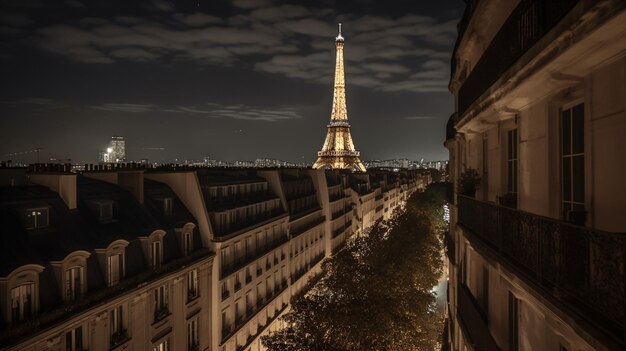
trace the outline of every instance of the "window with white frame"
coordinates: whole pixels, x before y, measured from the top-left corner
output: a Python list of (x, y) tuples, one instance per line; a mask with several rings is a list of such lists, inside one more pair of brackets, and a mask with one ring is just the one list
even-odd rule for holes
[(188, 350), (190, 351), (197, 350), (199, 347), (199, 337), (198, 330), (199, 332), (198, 323), (198, 319), (197, 317), (188, 321), (187, 328), (187, 340)]
[(49, 208), (45, 207), (40, 208), (35, 208), (26, 210), (26, 229), (35, 229), (47, 227), (49, 224)]
[(11, 289), (11, 300), (12, 318), (12, 322), (20, 322), (32, 317), (34, 310), (34, 304), (35, 282), (27, 282), (29, 283), (22, 284)]
[[(583, 213), (585, 207), (584, 200), (585, 195), (584, 176), (584, 104), (581, 103), (574, 106), (562, 109), (561, 114), (561, 158), (562, 180), (562, 198), (563, 218), (567, 220), (577, 220), (573, 216), (577, 213)], [(582, 223), (584, 225), (584, 218), (577, 221)]]
[(151, 265), (152, 269), (156, 269), (160, 267), (162, 262), (162, 245), (161, 241), (158, 240), (151, 243)]
[(155, 320), (159, 320), (166, 316), (169, 312), (168, 305), (169, 305), (168, 296), (168, 285), (166, 284), (154, 289), (154, 308)]
[(199, 296), (198, 283), (198, 271), (199, 270), (195, 269), (188, 272), (187, 277), (187, 293), (188, 301), (192, 300), (198, 297)]
[(118, 284), (120, 280), (123, 275), (123, 255), (118, 253), (119, 254), (112, 254), (107, 257), (107, 280), (108, 286), (114, 286)]
[(65, 301), (73, 301), (79, 297), (82, 293), (82, 284), (83, 280), (84, 268), (79, 266), (75, 266), (65, 270)]
[(82, 326), (72, 329), (65, 334), (65, 339), (66, 351), (84, 351), (83, 344), (83, 336)]

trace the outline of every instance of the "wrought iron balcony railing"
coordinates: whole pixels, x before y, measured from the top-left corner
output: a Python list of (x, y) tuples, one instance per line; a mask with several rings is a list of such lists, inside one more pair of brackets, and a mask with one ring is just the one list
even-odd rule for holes
[(523, 0), (514, 10), (495, 36), (461, 87), (458, 94), (458, 107), (459, 117), (463, 115), (472, 103), (478, 99), (498, 78), (541, 38), (549, 32), (580, 0)]
[(625, 290), (626, 280), (626, 233), (612, 233), (574, 225), (569, 223), (490, 203), (459, 195), (458, 200), (458, 223), (469, 230), (471, 239), (495, 251), (502, 261), (541, 293), (561, 303), (565, 308), (611, 336), (625, 346), (626, 296)]

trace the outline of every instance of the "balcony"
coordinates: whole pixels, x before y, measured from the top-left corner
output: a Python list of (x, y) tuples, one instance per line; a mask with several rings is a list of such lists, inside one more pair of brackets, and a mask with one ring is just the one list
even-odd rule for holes
[(294, 238), (317, 226), (325, 221), (325, 216), (321, 216), (317, 218), (304, 224), (294, 228), (290, 230), (291, 237)]
[(466, 231), (474, 246), (484, 249), (495, 254), (502, 263), (536, 290), (561, 307), (565, 311), (596, 327), (623, 345), (626, 345), (625, 310), (626, 306), (625, 279), (626, 247), (626, 233), (612, 233), (574, 225), (569, 223), (458, 195), (458, 222)]
[(343, 216), (351, 211), (353, 209), (350, 207), (344, 207), (344, 208), (338, 211), (337, 211), (331, 215), (331, 220), (333, 220), (333, 221), (342, 216)]
[(285, 214), (284, 210), (280, 207), (260, 213), (256, 215), (246, 216), (235, 221), (229, 222), (223, 225), (218, 225), (217, 217), (218, 213), (211, 212), (210, 215), (211, 222), (214, 224), (213, 227), (215, 234), (215, 238), (224, 240), (224, 237), (230, 237), (239, 232), (245, 229), (251, 229), (256, 226), (260, 225), (281, 215)]
[(129, 339), (128, 333), (126, 329), (120, 329), (120, 330), (112, 334), (110, 338), (110, 348), (112, 349), (117, 346), (123, 343)]
[(507, 70), (540, 39), (546, 35), (580, 0), (523, 0), (514, 10), (495, 36), (459, 90), (458, 95), (458, 108), (459, 118), (463, 116), (470, 106), (474, 102), (500, 78), (503, 73)]
[[(245, 259), (241, 258), (230, 264), (223, 264), (221, 271), (221, 279), (228, 275), (242, 268), (264, 255), (268, 252), (274, 249), (287, 242), (289, 239), (287, 235), (281, 235), (281, 236), (271, 241), (266, 243), (263, 247), (258, 248), (251, 254), (246, 256)], [(257, 269), (257, 277), (262, 273), (262, 269)], [(271, 269), (271, 264), (270, 264), (267, 269)]]

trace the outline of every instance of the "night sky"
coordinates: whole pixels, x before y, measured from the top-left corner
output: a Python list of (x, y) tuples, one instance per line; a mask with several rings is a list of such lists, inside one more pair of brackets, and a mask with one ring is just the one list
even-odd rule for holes
[(451, 52), (456, 35), (456, 25), (464, 7), (462, 0), (417, 1), (373, 0), (356, 1), (202, 0), (107, 1), (67, 0), (0, 0), (0, 159), (34, 163), (34, 153), (11, 155), (41, 147), (41, 161), (53, 158), (93, 163), (112, 135), (125, 136), (128, 160), (146, 158), (158, 162), (191, 159), (253, 160), (262, 157), (298, 162), (313, 162), (324, 140), (331, 109), (337, 22), (343, 22), (348, 112), (356, 147), (363, 160), (398, 158), (435, 160), (448, 158), (443, 145), (446, 121), (454, 109), (452, 96), (447, 90)]

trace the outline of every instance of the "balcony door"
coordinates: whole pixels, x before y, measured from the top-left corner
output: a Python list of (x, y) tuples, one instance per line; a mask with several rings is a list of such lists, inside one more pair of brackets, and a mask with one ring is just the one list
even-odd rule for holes
[(563, 219), (580, 225), (584, 225), (586, 219), (586, 215), (584, 202), (585, 196), (584, 177), (585, 179), (584, 158), (584, 103), (579, 103), (572, 106), (564, 107), (561, 112), (561, 202)]

